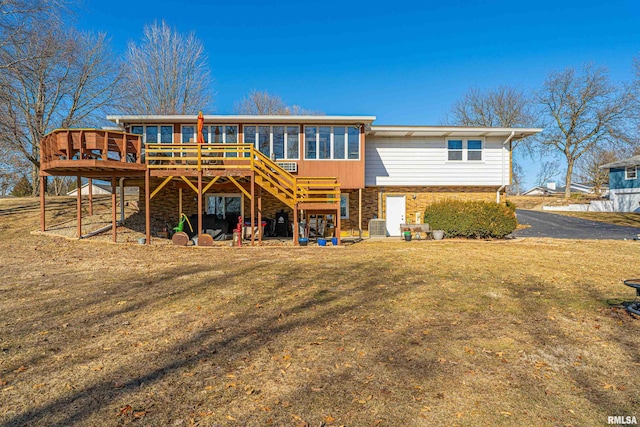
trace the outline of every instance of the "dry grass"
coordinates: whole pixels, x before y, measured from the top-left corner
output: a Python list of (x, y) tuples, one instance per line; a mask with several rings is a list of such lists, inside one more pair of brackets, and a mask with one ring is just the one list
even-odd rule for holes
[(620, 280), (638, 275), (639, 244), (629, 241), (564, 241), (533, 239), (506, 241), (372, 241), (342, 248), (185, 248), (68, 240), (28, 234), (37, 227), (37, 211), (22, 200), (0, 200), (2, 242), (0, 301), (0, 425), (101, 425), (250, 426), (273, 425), (421, 426), (604, 425), (609, 415), (640, 415), (639, 352), (640, 321), (613, 304), (634, 295)]

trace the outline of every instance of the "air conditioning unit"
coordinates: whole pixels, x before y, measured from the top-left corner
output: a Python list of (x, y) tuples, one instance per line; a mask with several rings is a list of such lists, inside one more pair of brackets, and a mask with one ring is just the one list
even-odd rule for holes
[(368, 226), (369, 232), (369, 237), (386, 237), (386, 219), (371, 219)]
[(277, 162), (278, 166), (279, 166), (285, 170), (285, 171), (294, 173), (297, 172), (297, 163), (295, 162)]

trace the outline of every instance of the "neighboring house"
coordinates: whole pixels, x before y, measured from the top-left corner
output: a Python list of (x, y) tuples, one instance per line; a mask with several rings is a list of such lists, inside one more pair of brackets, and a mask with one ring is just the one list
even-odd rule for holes
[[(528, 190), (521, 195), (525, 196), (564, 196), (566, 187), (557, 187), (555, 183), (549, 182), (546, 187), (540, 186), (536, 186)], [(587, 184), (579, 183), (571, 183), (570, 190), (571, 188), (571, 193), (586, 194), (595, 194), (595, 190), (594, 187)], [(606, 196), (608, 193), (608, 186), (602, 186), (600, 190), (602, 196)]]
[(640, 212), (640, 179), (639, 175), (640, 165), (640, 155), (625, 159), (600, 166), (600, 169), (609, 169), (609, 191), (610, 199), (613, 203), (615, 212)]
[[(339, 218), (331, 218), (336, 229), (366, 230), (371, 219), (385, 219), (387, 235), (400, 235), (400, 223), (420, 221), (426, 204), (445, 198), (462, 198), (500, 201), (511, 181), (511, 148), (514, 141), (541, 132), (536, 128), (494, 128), (438, 126), (374, 126), (375, 116), (274, 116), (218, 115), (204, 116), (203, 130), (204, 144), (196, 144), (198, 123), (195, 115), (119, 115), (107, 117), (127, 132), (120, 135), (110, 130), (96, 130), (97, 135), (74, 136), (72, 131), (62, 130), (43, 139), (43, 174), (111, 178), (126, 177), (128, 185), (139, 185), (141, 189), (141, 211), (150, 202), (149, 219), (176, 224), (180, 213), (216, 216), (235, 226), (237, 216), (248, 218), (258, 215), (274, 219), (282, 211), (295, 223), (317, 216), (339, 214)], [(115, 141), (105, 153), (106, 140)], [(85, 147), (77, 138), (90, 140)], [(97, 154), (90, 153), (97, 146)]]
[[(111, 195), (112, 193), (111, 186), (106, 184), (96, 183), (95, 180), (92, 184), (91, 194), (94, 196), (97, 195)], [(133, 195), (138, 194), (139, 190), (138, 187), (125, 187), (125, 195)], [(85, 196), (89, 196), (89, 184), (88, 182), (81, 187), (81, 195)], [(66, 196), (77, 196), (77, 188), (68, 192)], [(117, 192), (119, 195), (119, 187)]]

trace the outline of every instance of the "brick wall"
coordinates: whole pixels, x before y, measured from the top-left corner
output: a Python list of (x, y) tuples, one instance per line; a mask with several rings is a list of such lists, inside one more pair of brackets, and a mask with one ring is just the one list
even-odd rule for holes
[[(363, 230), (368, 230), (368, 222), (375, 217), (384, 219), (386, 210), (386, 195), (404, 195), (406, 202), (406, 218), (415, 224), (416, 212), (422, 215), (425, 208), (428, 204), (445, 199), (454, 199), (477, 200), (495, 201), (497, 187), (474, 187), (470, 186), (460, 187), (432, 187), (417, 186), (413, 187), (368, 187), (362, 190), (362, 224)], [(347, 231), (353, 230), (354, 232), (358, 230), (358, 190), (345, 190), (343, 194), (349, 194), (349, 219), (342, 219), (342, 230)]]

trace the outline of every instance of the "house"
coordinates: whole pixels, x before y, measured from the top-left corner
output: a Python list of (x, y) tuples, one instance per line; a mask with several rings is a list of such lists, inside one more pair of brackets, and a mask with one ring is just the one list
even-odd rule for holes
[[(297, 224), (324, 221), (327, 230), (339, 236), (342, 229), (367, 230), (371, 219), (385, 219), (386, 235), (399, 235), (401, 223), (421, 222), (422, 211), (428, 203), (445, 198), (459, 198), (501, 201), (511, 180), (511, 150), (513, 141), (541, 132), (536, 128), (497, 128), (441, 126), (392, 126), (374, 125), (375, 116), (311, 116), (205, 115), (199, 123), (194, 115), (115, 115), (106, 117), (122, 130), (57, 130), (42, 140), (42, 176), (61, 175), (110, 179), (115, 189), (115, 179), (125, 178), (128, 186), (140, 186), (140, 208), (146, 213), (148, 242), (155, 224), (176, 224), (181, 213), (198, 216), (198, 233), (202, 232), (202, 220), (211, 217), (228, 222), (229, 229), (236, 227), (238, 216), (255, 223), (282, 213), (293, 223), (292, 231), (296, 242), (301, 229)], [(199, 126), (204, 142), (198, 145)]]
[(619, 212), (640, 212), (640, 178), (638, 174), (640, 167), (640, 155), (632, 157), (600, 166), (600, 169), (609, 169), (609, 196), (613, 204), (614, 211)]
[[(91, 195), (112, 195), (112, 190), (110, 185), (95, 182), (92, 180), (84, 184), (81, 188), (81, 195), (86, 196), (90, 194), (89, 184), (92, 183), (91, 190)], [(137, 195), (139, 190), (138, 187), (125, 187), (125, 195)], [(67, 196), (71, 196), (73, 197), (77, 196), (77, 188), (67, 192)], [(119, 192), (119, 188), (117, 191)]]
[[(558, 188), (555, 182), (548, 182), (546, 187), (540, 186), (536, 186), (528, 190), (521, 195), (525, 196), (564, 196), (566, 187), (562, 186)], [(571, 193), (584, 194), (595, 194), (595, 190), (594, 187), (588, 184), (580, 183), (572, 183), (570, 185)], [(601, 195), (606, 196), (608, 193), (608, 187), (604, 184), (600, 189)]]

